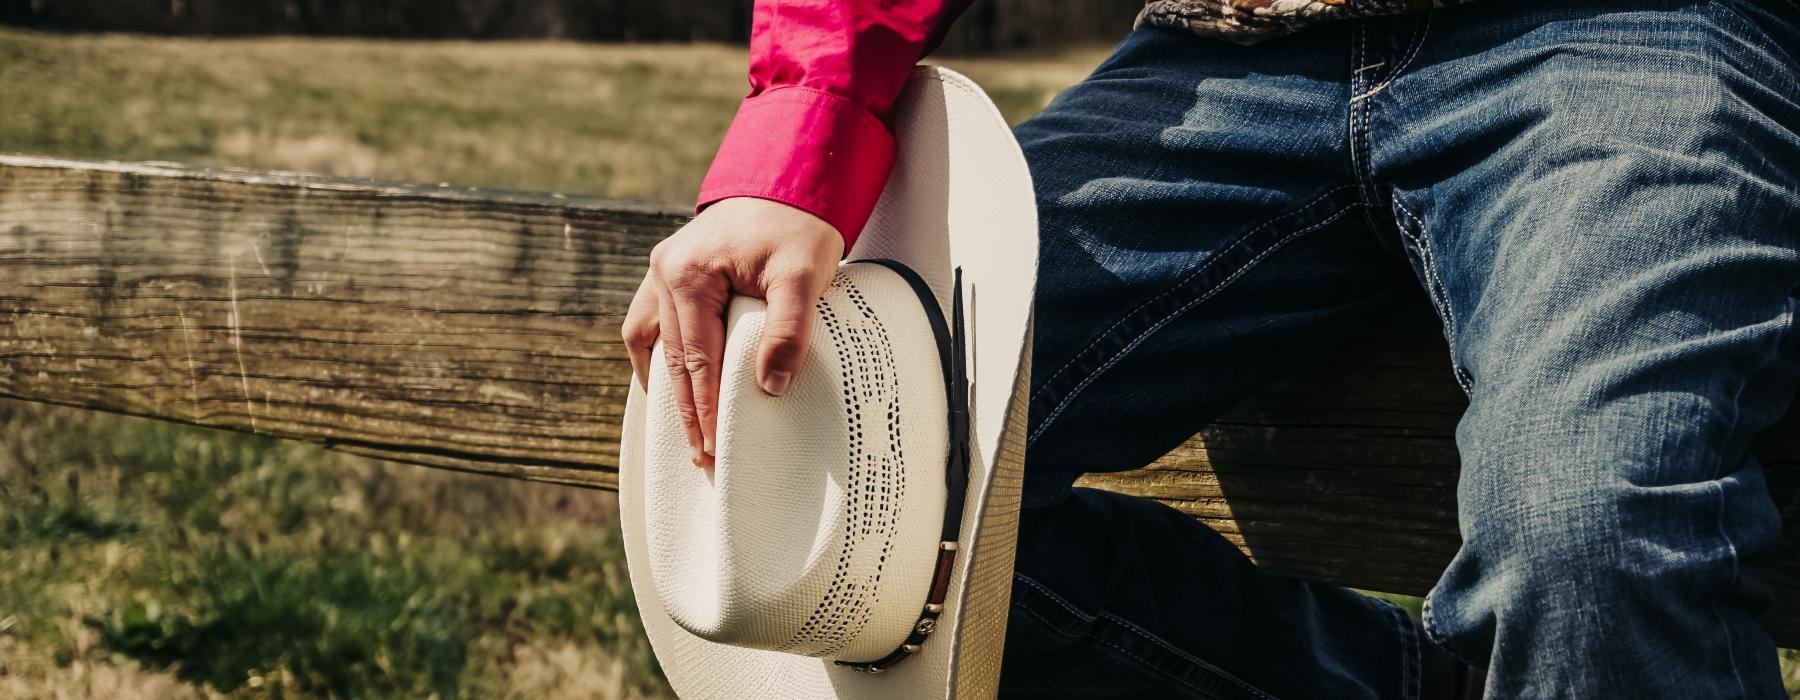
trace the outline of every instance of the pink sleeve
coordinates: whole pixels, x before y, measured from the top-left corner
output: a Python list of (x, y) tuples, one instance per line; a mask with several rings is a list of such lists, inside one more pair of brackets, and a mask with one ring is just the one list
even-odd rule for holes
[(782, 202), (803, 209), (832, 224), (844, 236), (847, 251), (867, 221), (895, 159), (893, 137), (885, 120), (912, 66), (938, 44), (951, 21), (966, 8), (970, 0), (757, 0), (754, 9), (750, 50), (750, 92), (741, 105), (701, 186), (698, 208), (727, 197), (750, 196)]

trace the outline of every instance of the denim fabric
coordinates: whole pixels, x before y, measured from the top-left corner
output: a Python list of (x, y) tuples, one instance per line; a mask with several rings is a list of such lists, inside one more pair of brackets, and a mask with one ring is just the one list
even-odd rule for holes
[[(1043, 226), (1026, 495), (1002, 685), (1005, 697), (1416, 698), (1423, 654), (1438, 648), (1488, 670), (1491, 697), (1783, 697), (1773, 646), (1754, 618), (1769, 602), (1753, 563), (1777, 543), (1780, 524), (1749, 442), (1783, 413), (1800, 385), (1800, 343), (1794, 331), (1800, 273), (1800, 7), (1787, 0), (1692, 2), (1585, 1), (1481, 3), (1419, 15), (1324, 25), (1248, 48), (1154, 27), (1136, 29), (1095, 73), (1016, 130), (1033, 169)], [(1427, 297), (1442, 319), (1456, 379), (1471, 399), (1456, 436), (1464, 467), (1457, 490), (1463, 547), (1428, 599), (1422, 627), (1390, 605), (1338, 588), (1264, 574), (1206, 526), (1151, 501), (1070, 487), (1078, 473), (1139, 468), (1173, 448), (1247, 393), (1326, 351), (1391, 304)]]

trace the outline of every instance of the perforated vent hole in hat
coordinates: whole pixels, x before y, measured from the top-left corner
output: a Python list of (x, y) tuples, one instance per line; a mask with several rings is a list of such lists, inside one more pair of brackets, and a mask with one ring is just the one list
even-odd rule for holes
[(842, 401), (849, 420), (843, 546), (825, 594), (798, 631), (780, 650), (818, 656), (833, 654), (854, 640), (867, 623), (896, 534), (896, 506), (906, 487), (900, 428), (901, 414), (894, 349), (886, 329), (855, 282), (840, 271), (816, 307), (843, 373)]

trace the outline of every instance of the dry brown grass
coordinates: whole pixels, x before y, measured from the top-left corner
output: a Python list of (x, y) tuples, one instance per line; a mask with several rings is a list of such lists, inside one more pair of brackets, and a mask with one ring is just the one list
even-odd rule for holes
[[(685, 202), (693, 200), (703, 171), (746, 88), (744, 49), (719, 45), (592, 45), (550, 42), (391, 42), (289, 38), (209, 40), (108, 36), (54, 36), (0, 30), (0, 80), (12, 95), (30, 95), (0, 111), (0, 151), (220, 165)], [(1051, 96), (1087, 73), (1105, 54), (1098, 47), (1006, 57), (944, 60), (983, 83), (1014, 122), (1042, 108)]]
[(0, 116), (0, 149), (126, 159), (164, 160), (431, 182), (446, 180), (467, 184), (669, 200), (690, 199), (697, 185), (696, 171), (709, 155), (744, 89), (742, 51), (722, 46), (594, 46), (548, 43), (393, 43), (315, 39), (177, 40), (119, 36), (50, 37), (23, 33), (0, 33), (0, 81), (34, 98)]
[(0, 693), (0, 697), (21, 700), (180, 700), (210, 696), (204, 690), (180, 681), (171, 671), (147, 671), (135, 662), (116, 663), (78, 658), (66, 664), (59, 664), (15, 640), (0, 635)]

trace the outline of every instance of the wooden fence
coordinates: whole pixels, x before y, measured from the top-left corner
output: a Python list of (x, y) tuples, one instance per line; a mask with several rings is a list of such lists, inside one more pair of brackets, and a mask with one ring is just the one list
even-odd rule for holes
[[(315, 442), (337, 450), (430, 466), (600, 488), (614, 487), (617, 429), (630, 368), (615, 332), (652, 245), (686, 219), (668, 206), (538, 194), (392, 185), (302, 175), (196, 170), (157, 164), (94, 163), (0, 156), (0, 395)], [(1465, 404), (1447, 369), (1445, 347), (1427, 311), (1396, 313), (1380, 340), (1261, 392), (1149, 469), (1088, 479), (1090, 485), (1159, 498), (1232, 538), (1262, 565), (1287, 574), (1385, 591), (1423, 593), (1457, 548), (1453, 428)], [(1792, 415), (1760, 447), (1791, 537), (1800, 533), (1794, 462), (1800, 461), (1800, 432)], [(1800, 647), (1800, 558), (1788, 552), (1771, 566), (1780, 601), (1768, 624), (1779, 642)]]

